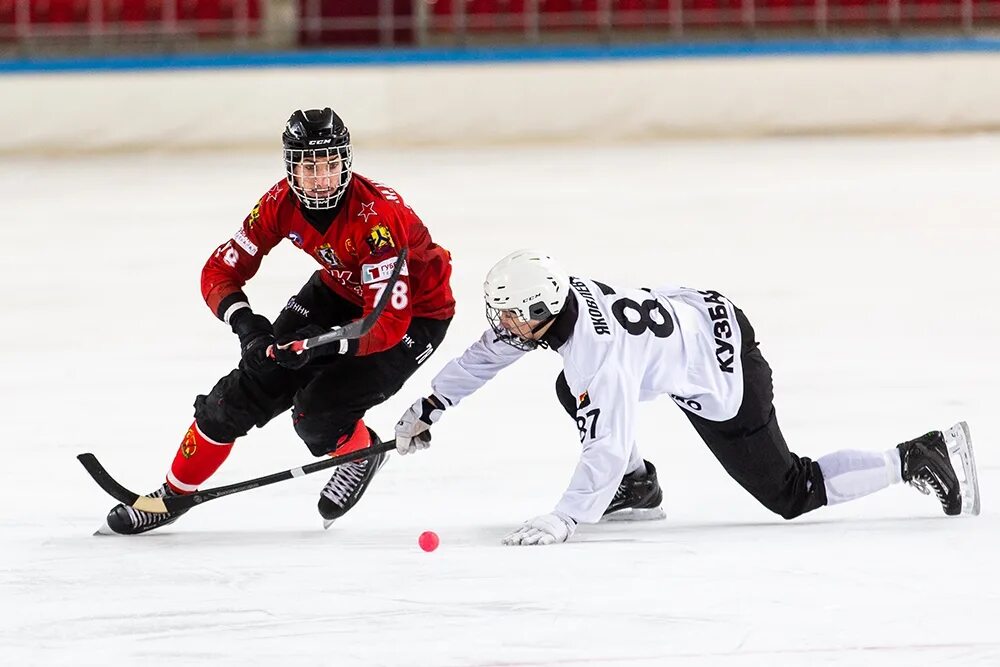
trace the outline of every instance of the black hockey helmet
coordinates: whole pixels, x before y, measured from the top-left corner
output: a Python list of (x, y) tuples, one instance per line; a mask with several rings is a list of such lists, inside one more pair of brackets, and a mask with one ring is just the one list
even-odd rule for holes
[(329, 108), (321, 109), (297, 110), (288, 119), (282, 137), (287, 178), (292, 190), (306, 209), (329, 209), (335, 207), (344, 195), (352, 175), (352, 149), (349, 131), (339, 116)]

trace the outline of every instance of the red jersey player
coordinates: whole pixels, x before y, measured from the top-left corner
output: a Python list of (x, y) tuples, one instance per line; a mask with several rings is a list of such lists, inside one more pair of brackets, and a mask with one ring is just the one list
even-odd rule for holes
[[(454, 313), (449, 252), (434, 243), (421, 220), (393, 189), (353, 173), (350, 134), (338, 115), (328, 108), (293, 112), (282, 135), (287, 178), (274, 185), (258, 201), (235, 234), (212, 254), (202, 272), (202, 294), (215, 315), (230, 325), (241, 343), (240, 365), (195, 401), (195, 419), (185, 434), (162, 487), (151, 495), (160, 496), (195, 492), (227, 458), (236, 439), (291, 408), (295, 430), (314, 455), (343, 454), (373, 445), (378, 436), (361, 421), (367, 410), (391, 397), (441, 343)], [(290, 300), (273, 323), (253, 310), (242, 287), (255, 275), (266, 253), (286, 238), (322, 266)], [(357, 503), (385, 458), (381, 455), (339, 466), (320, 494), (319, 510), (327, 526)], [(296, 353), (286, 343), (305, 339), (369, 314), (384, 289), (392, 289), (388, 304), (371, 330), (360, 339), (337, 342)], [(110, 510), (103, 532), (134, 535), (171, 523), (181, 514), (151, 514), (120, 504)], [(403, 248), (409, 249), (405, 266), (393, 287), (387, 283)]]

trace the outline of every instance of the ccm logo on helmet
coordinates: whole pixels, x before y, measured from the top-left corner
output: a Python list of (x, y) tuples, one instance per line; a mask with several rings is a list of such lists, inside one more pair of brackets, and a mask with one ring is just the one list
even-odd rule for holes
[(323, 145), (331, 143), (333, 140), (328, 138), (326, 139), (309, 140), (307, 145), (313, 146), (314, 145)]

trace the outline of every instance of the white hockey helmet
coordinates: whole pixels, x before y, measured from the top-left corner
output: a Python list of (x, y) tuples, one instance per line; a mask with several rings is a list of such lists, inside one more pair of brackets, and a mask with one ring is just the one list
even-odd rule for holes
[(569, 276), (549, 255), (531, 250), (517, 250), (499, 261), (488, 273), (484, 283), (484, 295), (488, 320), (499, 339), (519, 349), (529, 350), (538, 347), (538, 341), (524, 338), (501, 325), (501, 312), (506, 311), (525, 323), (533, 321), (537, 323), (531, 331), (536, 331), (561, 312), (566, 302), (569, 289)]

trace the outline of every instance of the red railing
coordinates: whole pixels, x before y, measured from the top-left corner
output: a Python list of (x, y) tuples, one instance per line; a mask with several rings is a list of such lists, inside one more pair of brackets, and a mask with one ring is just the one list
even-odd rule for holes
[[(642, 32), (666, 32), (678, 37), (688, 33), (727, 32), (748, 35), (782, 32), (799, 35), (878, 30), (890, 33), (915, 32), (925, 30), (972, 33), (976, 28), (994, 29), (1000, 26), (1000, 0), (405, 0), (354, 0), (353, 5), (364, 5), (368, 31), (365, 42), (386, 45), (408, 43), (410, 35), (416, 43), (463, 43), (488, 35), (509, 40), (536, 42), (571, 32), (579, 33), (579, 39), (593, 41)], [(303, 34), (324, 35), (316, 43), (338, 44), (338, 33), (347, 39), (348, 26), (359, 26), (360, 13), (350, 14), (349, 1), (329, 2), (322, 0), (299, 0)]]
[(159, 38), (161, 44), (176, 39), (229, 39), (264, 47), (441, 44), (461, 44), (487, 37), (496, 42), (542, 42), (548, 37), (581, 41), (606, 41), (643, 32), (678, 36), (716, 32), (729, 35), (786, 34), (802, 35), (852, 31), (917, 32), (928, 30), (969, 33), (1000, 27), (1000, 0), (295, 0), (296, 15), (264, 25), (270, 0), (0, 0), (0, 39), (8, 43), (55, 44), (59, 38), (88, 37), (95, 45), (120, 36)]
[(0, 38), (51, 38), (88, 36), (97, 38), (115, 35), (146, 35), (208, 37), (251, 37), (260, 33), (262, 14), (262, 0), (0, 0)]
[(992, 21), (995, 28), (1000, 17), (1000, 0), (429, 0), (429, 27), (438, 31), (468, 30), (531, 31), (533, 23), (540, 30), (579, 29), (640, 29), (673, 28), (683, 30), (696, 27), (722, 28), (793, 27), (809, 28), (819, 26), (900, 28), (908, 25), (929, 27), (973, 27), (978, 21)]

